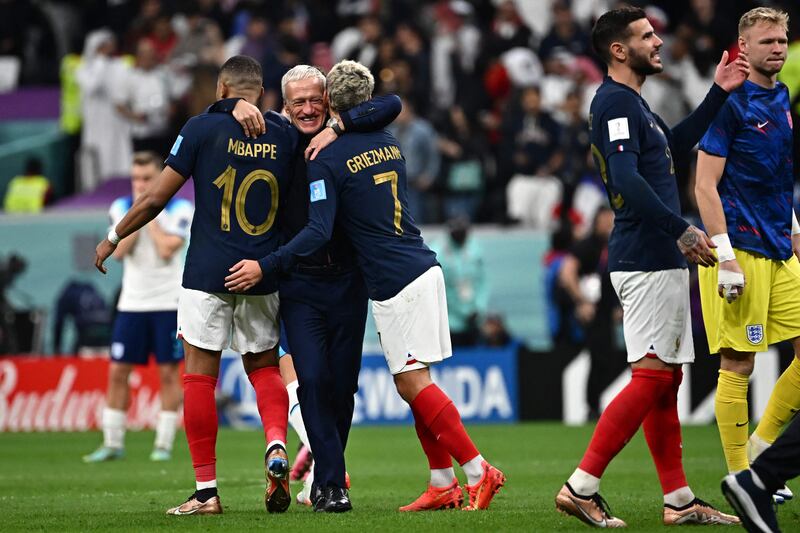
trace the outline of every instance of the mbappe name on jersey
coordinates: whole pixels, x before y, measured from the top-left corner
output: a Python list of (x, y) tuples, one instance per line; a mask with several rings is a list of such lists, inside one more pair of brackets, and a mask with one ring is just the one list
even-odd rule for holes
[(366, 151), (347, 160), (347, 166), (351, 173), (355, 174), (359, 171), (371, 166), (376, 165), (389, 160), (398, 160), (403, 158), (400, 149), (396, 146), (384, 146)]
[(264, 143), (249, 143), (246, 141), (229, 138), (228, 149), (227, 148), (228, 153), (233, 153), (239, 156), (258, 158), (267, 158), (275, 160), (277, 156), (277, 148), (276, 144)]

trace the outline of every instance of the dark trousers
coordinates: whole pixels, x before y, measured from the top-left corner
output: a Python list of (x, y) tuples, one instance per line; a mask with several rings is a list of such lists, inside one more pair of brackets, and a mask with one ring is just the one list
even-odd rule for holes
[(294, 274), (280, 284), (281, 314), (299, 383), (298, 397), (312, 452), (315, 460), (314, 483), (320, 487), (332, 486), (345, 487), (345, 468), (344, 453), (352, 421), (354, 405), (354, 395), (357, 391), (367, 311), (367, 292), (361, 275), (358, 271), (328, 276), (318, 275)]
[(781, 436), (751, 464), (751, 468), (761, 479), (770, 493), (784, 486), (785, 482), (800, 475), (800, 417), (795, 416)]

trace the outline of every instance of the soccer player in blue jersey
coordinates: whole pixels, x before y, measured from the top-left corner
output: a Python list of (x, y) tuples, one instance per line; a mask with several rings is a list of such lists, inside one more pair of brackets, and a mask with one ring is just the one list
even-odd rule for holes
[[(700, 269), (700, 284), (703, 312), (710, 352), (720, 354), (720, 367), (715, 402), (715, 412), (728, 469), (733, 472), (742, 470), (776, 439), (783, 427), (800, 407), (800, 264), (795, 254), (800, 254), (800, 228), (792, 207), (793, 198), (792, 123), (788, 89), (776, 79), (786, 59), (788, 15), (772, 8), (760, 7), (745, 13), (739, 21), (739, 46), (750, 62), (751, 70), (747, 81), (731, 95), (701, 141), (697, 168), (696, 197), (704, 225), (716, 244), (719, 266)], [(785, 340), (792, 340), (795, 357), (776, 383), (762, 418), (749, 440), (748, 381), (754, 367), (754, 353), (766, 351), (769, 345)], [(776, 495), (778, 499), (792, 496), (787, 489)]]
[[(304, 423), (315, 461), (313, 475), (307, 478), (302, 492), (298, 493), (299, 502), (313, 505), (315, 511), (342, 512), (351, 510), (344, 454), (351, 425), (360, 367), (367, 310), (367, 291), (350, 240), (340, 227), (336, 227), (329, 242), (311, 254), (301, 258), (280, 279), (281, 320), (286, 333), (281, 342), (292, 354), (280, 359), (282, 372), (292, 365), (287, 360), (292, 359), (301, 385), (290, 398), (294, 408), (289, 421), (299, 415), (295, 398), (299, 398)], [(300, 145), (288, 189), (281, 202), (278, 218), (283, 239), (288, 242), (308, 223), (309, 199), (304, 152), (312, 158), (325, 142), (338, 135), (335, 130), (344, 128), (348, 132), (381, 130), (397, 116), (401, 107), (398, 96), (390, 95), (376, 97), (342, 113), (325, 128), (328, 111), (326, 97), (326, 78), (317, 67), (297, 64), (284, 75), (281, 82), (285, 112), (301, 134)], [(241, 100), (232, 111), (248, 132), (262, 119), (260, 110)]]
[(623, 327), (632, 379), (602, 413), (582, 461), (556, 496), (556, 509), (596, 527), (625, 527), (625, 521), (611, 515), (599, 493), (600, 478), (608, 465), (642, 425), (664, 494), (663, 523), (738, 524), (737, 517), (724, 514), (694, 496), (686, 480), (682, 463), (680, 426), (677, 409), (677, 392), (682, 378), (681, 365), (694, 360), (689, 303), (689, 277), (686, 260), (710, 266), (716, 261), (707, 235), (681, 218), (672, 152), (688, 152), (696, 144), (732, 90), (744, 83), (748, 65), (743, 57), (727, 66), (727, 52), (715, 70), (715, 82), (702, 104), (686, 119), (671, 130), (649, 107), (639, 93), (647, 76), (663, 71), (660, 55), (661, 42), (642, 9), (626, 7), (604, 13), (591, 31), (594, 49), (608, 66), (608, 74), (593, 99), (590, 110), (591, 149), (615, 213), (615, 224), (608, 244), (608, 269), (624, 312)]
[[(250, 140), (231, 116), (220, 113), (204, 113), (189, 120), (173, 145), (164, 170), (96, 249), (96, 267), (105, 273), (104, 260), (112, 253), (121, 239), (140, 228), (155, 217), (189, 177), (193, 177), (196, 203), (178, 311), (179, 334), (183, 337), (186, 358), (184, 382), (184, 423), (196, 478), (196, 491), (182, 504), (166, 512), (175, 515), (223, 513), (217, 491), (215, 446), (217, 433), (215, 391), (222, 350), (228, 346), (241, 353), (244, 367), (253, 386), (266, 437), (265, 471), (269, 480), (264, 501), (269, 512), (284, 512), (289, 506), (288, 465), (285, 448), (289, 399), (278, 369), (277, 346), (279, 337), (277, 284), (271, 278), (234, 294), (223, 285), (229, 269), (243, 258), (258, 258), (277, 248), (278, 234), (274, 227), (280, 193), (290, 175), (298, 134), (280, 115), (269, 113), (267, 132)], [(241, 97), (255, 103), (263, 93), (260, 63), (247, 56), (233, 56), (221, 67), (217, 87), (217, 98)]]
[[(418, 435), (431, 469), (431, 484), (422, 496), (400, 510), (415, 511), (460, 507), (464, 497), (452, 467), (452, 456), (463, 467), (467, 477), (468, 510), (485, 509), (505, 481), (503, 473), (485, 461), (472, 442), (452, 401), (431, 381), (429, 366), (452, 355), (448, 326), (444, 280), (435, 255), (424, 243), (407, 209), (405, 162), (397, 140), (385, 130), (371, 133), (350, 133), (339, 139), (308, 165), (310, 203), (309, 224), (288, 244), (257, 262), (244, 260), (241, 267), (226, 280), (226, 286), (234, 292), (246, 290), (261, 279), (289, 269), (296, 260), (312, 253), (329, 240), (336, 224), (340, 224), (352, 241), (373, 307), (373, 313), (384, 353), (399, 394), (411, 407)], [(374, 85), (373, 77), (367, 68), (350, 60), (336, 64), (328, 76), (328, 92), (331, 114), (335, 117), (370, 98)]]

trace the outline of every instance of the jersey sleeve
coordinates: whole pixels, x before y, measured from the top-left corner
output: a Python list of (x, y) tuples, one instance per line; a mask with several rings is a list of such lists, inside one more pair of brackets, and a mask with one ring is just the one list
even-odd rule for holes
[(340, 116), (345, 127), (345, 131), (360, 132), (368, 132), (381, 130), (393, 122), (402, 110), (402, 103), (399, 97), (392, 94), (375, 97), (344, 112)]
[(198, 149), (200, 142), (201, 129), (196, 119), (192, 119), (184, 125), (184, 126), (174, 142), (165, 163), (172, 168), (186, 179), (190, 177), (195, 167)]
[(642, 121), (642, 111), (639, 103), (633, 95), (618, 93), (609, 96), (604, 107), (600, 111), (599, 119), (597, 123), (601, 129), (602, 149), (603, 157), (608, 158), (612, 153), (623, 152), (632, 152), (638, 154), (640, 150), (639, 141), (639, 134)]
[(330, 240), (333, 230), (338, 201), (335, 179), (328, 166), (317, 160), (309, 161), (308, 170), (309, 194), (309, 220), (306, 226), (288, 243), (259, 261), (263, 274), (267, 275), (289, 270), (294, 264), (297, 257), (304, 257), (312, 254)]
[(125, 198), (117, 198), (111, 205), (109, 209), (109, 213), (110, 227), (112, 230), (119, 223), (128, 211), (128, 203)]
[(184, 239), (188, 239), (190, 231), (194, 210), (193, 205), (188, 200), (182, 199), (174, 199), (168, 203), (167, 207), (162, 212), (157, 219), (163, 230), (167, 233), (178, 236)]
[(734, 104), (735, 100), (731, 97), (723, 106), (704, 135), (699, 144), (699, 149), (711, 155), (722, 157), (728, 157), (729, 149), (740, 126), (739, 114), (737, 112)]

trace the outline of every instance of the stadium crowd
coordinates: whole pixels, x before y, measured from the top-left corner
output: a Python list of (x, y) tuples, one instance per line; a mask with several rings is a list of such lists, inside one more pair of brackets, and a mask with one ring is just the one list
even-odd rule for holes
[[(582, 236), (590, 226), (596, 208), (605, 202), (605, 193), (589, 156), (588, 105), (603, 76), (603, 66), (590, 50), (589, 29), (598, 15), (620, 3), (609, 0), (389, 0), (381, 2), (362, 0), (317, 1), (313, 0), (151, 0), (60, 2), (14, 0), (0, 3), (0, 23), (3, 27), (0, 54), (19, 58), (21, 85), (58, 83), (59, 64), (66, 99), (82, 100), (82, 129), (77, 189), (86, 189), (108, 177), (125, 175), (132, 149), (152, 148), (164, 153), (180, 124), (212, 102), (216, 70), (231, 54), (242, 53), (258, 58), (264, 67), (265, 109), (281, 107), (280, 78), (295, 63), (311, 63), (326, 70), (343, 57), (356, 59), (375, 72), (377, 94), (392, 92), (402, 96), (405, 109), (391, 129), (407, 149), (411, 208), (418, 223), (440, 223), (460, 215), (478, 223), (520, 223), (553, 231), (561, 219), (570, 221)], [(718, 0), (628, 1), (643, 8), (662, 39), (665, 71), (645, 86), (643, 97), (670, 126), (702, 100), (722, 51), (735, 49), (736, 21), (730, 16), (760, 4), (753, 0), (734, 0), (720, 10)], [(694, 211), (691, 161), (677, 162), (684, 210)], [(792, 94), (800, 94), (800, 54), (791, 53), (781, 76)], [(770, 2), (789, 11), (792, 48), (800, 48), (797, 4), (788, 0)]]

